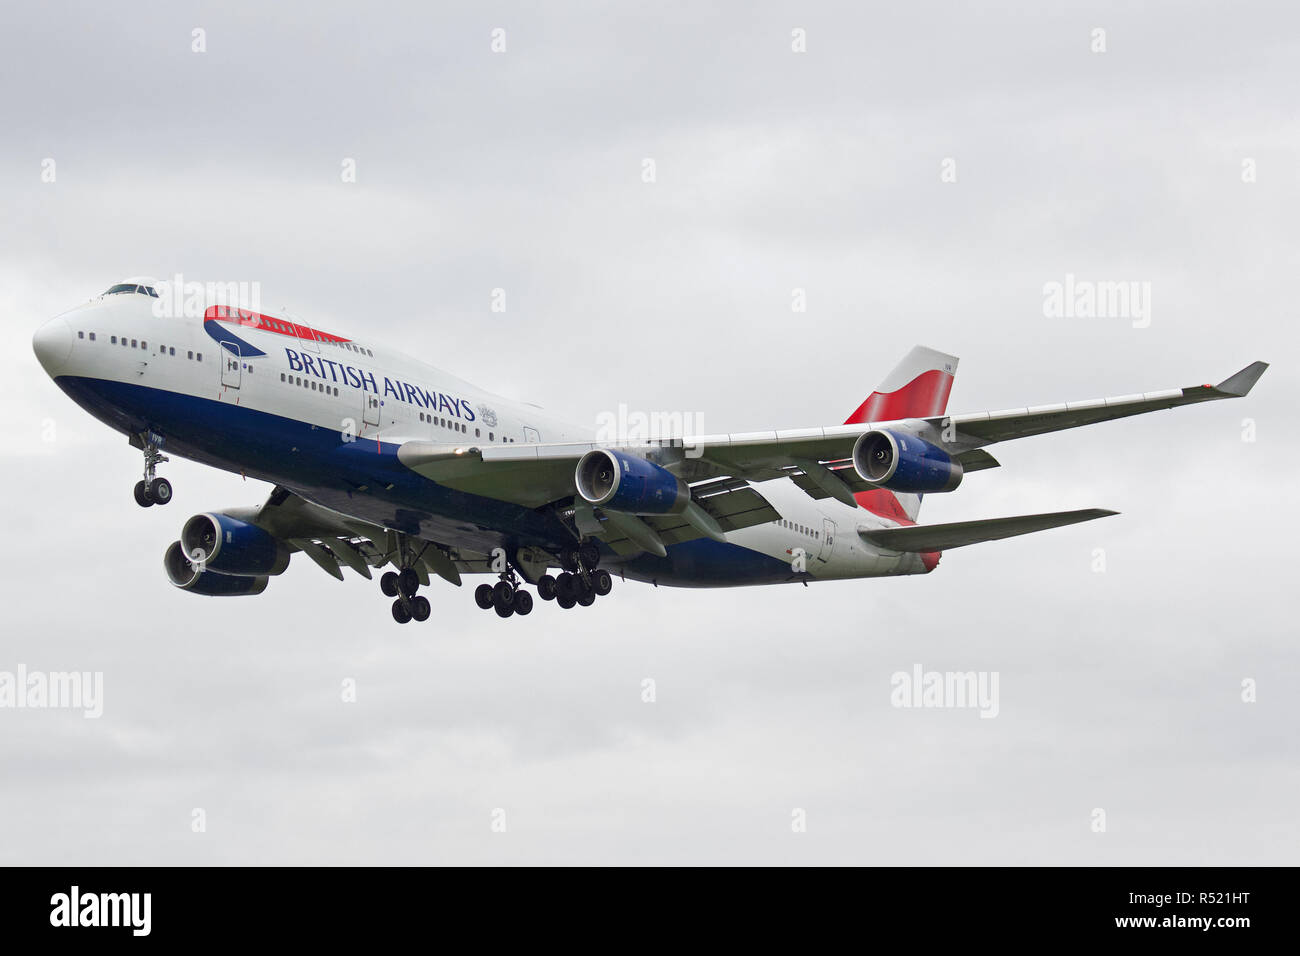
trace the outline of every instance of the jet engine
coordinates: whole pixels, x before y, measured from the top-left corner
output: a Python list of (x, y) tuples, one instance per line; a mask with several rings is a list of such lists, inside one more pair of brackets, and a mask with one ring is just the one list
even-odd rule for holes
[(579, 495), (587, 502), (609, 510), (633, 514), (675, 514), (684, 510), (691, 502), (690, 489), (683, 481), (661, 466), (643, 458), (612, 449), (598, 449), (586, 453), (579, 461), (575, 470), (575, 482)]
[(224, 514), (209, 513), (194, 516), (187, 521), (182, 530), (180, 540), (185, 555), (192, 563), (201, 565), (204, 571), (246, 577), (280, 574), (288, 567), (290, 552), (284, 543), (260, 527)]
[(196, 566), (186, 557), (181, 541), (177, 540), (170, 545), (164, 555), (164, 567), (172, 584), (188, 592), (208, 596), (237, 596), (261, 594), (268, 584), (268, 576), (236, 576), (225, 574), (209, 573)]
[(957, 488), (963, 477), (962, 465), (941, 448), (912, 435), (886, 430), (872, 430), (861, 435), (854, 444), (852, 458), (855, 469), (862, 479), (878, 487), (909, 493), (933, 493), (948, 492)]

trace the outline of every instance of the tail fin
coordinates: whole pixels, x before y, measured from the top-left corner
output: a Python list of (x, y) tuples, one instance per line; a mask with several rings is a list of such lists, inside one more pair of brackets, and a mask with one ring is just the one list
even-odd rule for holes
[(955, 357), (921, 346), (915, 346), (887, 377), (883, 383), (846, 419), (845, 424), (880, 422), (912, 417), (931, 417), (944, 414), (959, 360)]
[[(859, 424), (894, 420), (913, 417), (920, 418), (942, 415), (945, 411), (959, 361), (956, 357), (922, 346), (915, 346), (890, 373), (879, 387), (846, 419), (845, 424)], [(913, 524), (919, 512), (921, 496), (910, 494), (896, 494), (884, 488), (855, 493), (854, 497), (862, 508), (905, 525)]]

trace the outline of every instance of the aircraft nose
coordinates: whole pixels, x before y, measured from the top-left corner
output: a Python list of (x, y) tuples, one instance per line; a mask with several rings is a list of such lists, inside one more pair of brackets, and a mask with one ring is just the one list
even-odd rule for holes
[(41, 365), (52, 378), (61, 371), (71, 352), (73, 341), (72, 330), (65, 319), (56, 317), (48, 321), (38, 328), (33, 337), (33, 349)]

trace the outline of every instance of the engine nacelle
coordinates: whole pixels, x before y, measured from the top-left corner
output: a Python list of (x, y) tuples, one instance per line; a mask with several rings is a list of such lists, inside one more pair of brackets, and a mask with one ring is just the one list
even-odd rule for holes
[(221, 574), (248, 577), (280, 574), (288, 567), (290, 552), (283, 542), (261, 528), (224, 514), (199, 514), (188, 520), (182, 530), (180, 542), (185, 554), (192, 563), (202, 565), (203, 569)]
[(953, 491), (961, 482), (964, 473), (961, 464), (937, 446), (908, 434), (883, 430), (873, 430), (861, 435), (855, 443), (852, 458), (856, 471), (862, 479), (876, 486), (907, 493), (937, 493)]
[(691, 500), (690, 488), (680, 479), (661, 466), (642, 458), (616, 450), (598, 449), (586, 453), (578, 462), (575, 472), (575, 482), (579, 494), (585, 501), (609, 510), (633, 514), (673, 514), (683, 511)]
[(164, 567), (172, 584), (188, 592), (208, 596), (236, 596), (260, 594), (265, 590), (269, 579), (265, 576), (240, 576), (207, 573), (197, 567), (186, 557), (181, 541), (174, 541), (164, 553)]

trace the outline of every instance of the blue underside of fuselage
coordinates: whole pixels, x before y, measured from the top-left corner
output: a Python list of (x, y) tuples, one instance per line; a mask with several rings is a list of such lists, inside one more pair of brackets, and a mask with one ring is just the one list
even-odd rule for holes
[[(204, 464), (278, 484), (334, 510), (415, 536), (488, 553), (493, 547), (534, 545), (553, 550), (573, 542), (573, 535), (555, 514), (446, 488), (406, 468), (397, 458), (397, 445), (357, 437), (348, 442), (340, 432), (238, 405), (233, 398), (218, 401), (139, 385), (82, 377), (60, 376), (55, 382), (78, 404), (110, 427), (132, 436), (149, 430), (165, 438), (163, 450)], [(792, 580), (789, 564), (737, 545), (704, 538), (669, 546), (666, 559), (646, 554), (620, 565), (626, 576), (665, 585), (710, 587), (771, 583)]]

